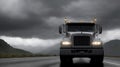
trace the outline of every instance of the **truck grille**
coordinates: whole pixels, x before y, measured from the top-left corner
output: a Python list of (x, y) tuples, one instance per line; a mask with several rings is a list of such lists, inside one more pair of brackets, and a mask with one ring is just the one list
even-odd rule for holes
[(74, 45), (77, 46), (89, 46), (90, 44), (90, 36), (74, 36), (73, 39)]

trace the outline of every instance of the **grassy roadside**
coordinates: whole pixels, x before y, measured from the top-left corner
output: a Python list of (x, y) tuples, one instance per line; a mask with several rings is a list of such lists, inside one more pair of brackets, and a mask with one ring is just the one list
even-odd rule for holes
[(56, 55), (49, 55), (37, 54), (0, 54), (0, 58), (17, 58), (30, 57), (43, 57), (54, 56), (58, 56)]
[(105, 57), (116, 58), (120, 58), (120, 56), (103, 56)]

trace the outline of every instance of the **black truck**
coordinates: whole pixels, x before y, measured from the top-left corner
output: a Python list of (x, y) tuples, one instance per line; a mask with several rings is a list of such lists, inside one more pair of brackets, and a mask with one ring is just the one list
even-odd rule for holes
[(78, 57), (77, 58), (81, 57), (79, 58), (85, 57), (90, 58), (90, 63), (103, 63), (104, 55), (103, 43), (102, 42), (98, 36), (98, 35), (102, 33), (102, 28), (98, 23), (97, 25), (96, 20), (94, 17), (93, 21), (89, 21), (85, 22), (87, 21), (73, 22), (69, 22), (65, 17), (65, 24), (60, 25), (59, 29), (59, 33), (63, 35), (63, 38), (61, 42), (60, 53), (60, 59), (61, 63), (68, 64), (66, 63), (71, 63), (73, 62), (73, 58), (74, 58)]

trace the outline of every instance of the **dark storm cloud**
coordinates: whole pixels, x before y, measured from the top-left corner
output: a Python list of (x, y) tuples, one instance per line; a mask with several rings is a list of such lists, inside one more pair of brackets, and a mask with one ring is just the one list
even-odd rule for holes
[(108, 13), (106, 13), (106, 15), (101, 16), (101, 21), (100, 19), (101, 24), (106, 28), (104, 29), (107, 29), (120, 28), (120, 9), (118, 9), (119, 7), (116, 9), (115, 9), (112, 11)]
[[(98, 18), (98, 23), (100, 23), (103, 27), (104, 30), (107, 30), (115, 28), (119, 28), (120, 24), (119, 22), (120, 20), (119, 21), (120, 15), (120, 11), (119, 7), (120, 7), (118, 0), (113, 0), (115, 1), (111, 0), (80, 0), (72, 1), (74, 0), (70, 1), (65, 1), (61, 0), (63, 1), (59, 0), (61, 1), (55, 0), (56, 1), (52, 0), (52, 1), (43, 0), (42, 2), (50, 8), (51, 8), (51, 9), (46, 16), (49, 18), (54, 17), (52, 16), (59, 18), (60, 20), (64, 20), (63, 19), (65, 16), (70, 17), (73, 19), (87, 18), (91, 18), (95, 16)], [(60, 23), (57, 19), (55, 20), (53, 20), (53, 24), (54, 22), (55, 21), (56, 21), (56, 25), (52, 24), (55, 26), (58, 26), (61, 22)], [(48, 26), (50, 22), (48, 20)]]
[(120, 8), (119, 10), (120, 5), (118, 0), (113, 0), (115, 1), (111, 0), (107, 1), (109, 0), (105, 1), (106, 2), (102, 1), (105, 2), (101, 5), (104, 5), (101, 7), (103, 7), (102, 11), (103, 9), (103, 14), (98, 15), (98, 16), (100, 19), (100, 21), (99, 21), (102, 25), (104, 28), (105, 29), (110, 30), (111, 29), (120, 28), (120, 22), (119, 24), (120, 20), (119, 17), (120, 19)]
[[(43, 18), (45, 13), (50, 9), (44, 6), (43, 5), (40, 1), (36, 0), (32, 1), (34, 0), (0, 0), (0, 30), (1, 35), (12, 35), (10, 34), (15, 35), (16, 35), (20, 36), (18, 35), (22, 36), (20, 35), (25, 36), (31, 36), (32, 34), (32, 32), (31, 31), (40, 31), (40, 29), (44, 28), (42, 26), (46, 27), (44, 26), (47, 24), (43, 22), (42, 18)], [(34, 28), (36, 27), (38, 28), (39, 26), (39, 30), (38, 29), (37, 30), (35, 29), (33, 30), (33, 28)]]
[[(67, 2), (69, 1), (68, 0), (64, 1), (63, 0), (60, 4), (60, 0), (59, 2), (58, 0), (54, 2), (55, 1), (51, 1), (49, 2), (48, 0), (48, 2), (44, 0), (43, 1), (41, 0), (33, 0), (35, 1), (31, 0), (1, 0), (0, 3), (0, 23), (1, 21), (0, 25), (1, 35), (22, 36), (30, 37), (33, 36), (41, 36), (45, 38), (44, 36), (50, 37), (55, 36), (51, 34), (55, 31), (53, 30), (58, 30), (55, 28), (59, 25), (53, 26), (49, 25), (49, 24), (50, 23), (45, 21), (51, 17), (51, 16), (55, 16), (60, 17), (57, 15), (56, 14), (63, 15), (59, 13), (61, 12), (62, 14), (62, 10), (61, 6), (64, 5), (65, 5), (70, 2), (72, 1)], [(49, 36), (48, 34), (49, 32)]]
[(98, 18), (98, 22), (102, 25), (103, 25), (103, 28), (107, 30), (115, 28), (119, 28), (120, 24), (119, 22), (120, 20), (120, 12), (119, 5), (120, 7), (118, 0), (1, 0), (0, 3), (0, 25), (1, 35), (6, 35), (19, 36), (23, 36), (30, 37), (32, 36), (45, 38), (58, 37), (58, 26), (63, 23), (63, 18), (66, 16), (71, 18), (72, 19), (80, 19), (81, 17), (84, 18), (90, 18), (94, 16), (95, 16)]
[[(37, 24), (34, 22), (39, 22), (41, 26), (41, 23), (45, 23), (44, 24), (46, 23), (41, 20), (44, 19), (49, 19), (45, 17), (48, 17), (56, 15), (54, 14), (56, 13), (60, 15), (60, 11), (62, 14), (62, 10), (61, 6), (65, 5), (70, 2), (72, 1), (65, 0), (67, 1), (62, 0), (64, 1), (54, 0), (50, 1), (46, 0), (1, 0), (0, 3), (0, 14), (1, 24), (2, 22), (1, 26), (3, 26), (10, 23), (10, 27), (12, 27), (12, 24), (14, 28), (14, 25), (19, 25), (17, 26), (18, 28), (20, 24), (21, 25), (25, 26), (24, 25), (25, 22), (26, 24), (29, 23), (26, 27), (30, 25), (31, 25), (31, 23)], [(8, 25), (7, 27), (9, 27)]]
[(74, 1), (79, 1), (77, 0), (42, 0), (43, 3), (50, 8), (52, 9), (47, 13), (47, 17), (51, 16), (62, 17), (64, 16), (64, 12), (63, 7), (64, 7)]
[(76, 2), (73, 2), (64, 8), (65, 11), (67, 15), (73, 18), (78, 18), (82, 17), (85, 18), (89, 18), (95, 16), (98, 18), (98, 22), (103, 26), (103, 28), (107, 30), (115, 28), (119, 28), (120, 24), (119, 22), (120, 20), (119, 21), (120, 15), (120, 11), (119, 7), (120, 7), (118, 0), (80, 0)]
[(5, 17), (0, 17), (1, 21), (0, 19), (0, 30), (3, 31), (7, 31), (18, 30), (22, 30), (34, 27), (35, 26), (37, 26), (37, 24), (41, 24), (42, 26), (42, 23), (39, 23), (43, 21), (41, 20), (40, 19), (38, 23), (37, 19), (33, 19), (33, 18), (28, 20), (26, 19), (23, 20), (19, 19), (12, 19)]

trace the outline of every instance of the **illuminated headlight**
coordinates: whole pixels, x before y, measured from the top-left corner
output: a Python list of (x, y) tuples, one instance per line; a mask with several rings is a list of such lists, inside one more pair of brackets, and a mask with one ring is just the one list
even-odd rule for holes
[(98, 41), (95, 41), (93, 42), (92, 43), (93, 46), (98, 46), (102, 45), (102, 42)]
[(64, 46), (70, 46), (71, 44), (71, 42), (69, 41), (63, 41), (62, 44)]

